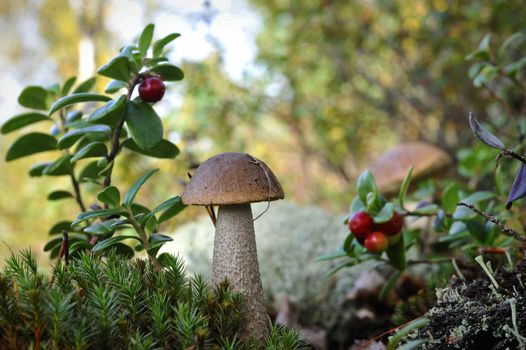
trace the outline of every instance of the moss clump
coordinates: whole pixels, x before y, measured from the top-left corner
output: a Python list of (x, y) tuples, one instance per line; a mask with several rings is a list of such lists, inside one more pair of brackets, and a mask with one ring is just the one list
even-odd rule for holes
[(430, 339), (427, 343), (418, 348), (427, 350), (436, 349), (444, 350), (449, 349), (518, 349), (526, 347), (526, 297), (524, 282), (526, 279), (526, 270), (523, 263), (511, 271), (499, 269), (494, 275), (498, 288), (492, 285), (487, 275), (484, 274), (470, 282), (464, 282), (458, 279), (453, 280), (448, 287), (437, 291), (438, 300), (436, 306), (429, 311), (428, 316), (430, 323), (425, 327), (410, 335), (407, 339)]
[(113, 253), (102, 259), (83, 255), (64, 266), (59, 266), (52, 281), (37, 270), (36, 262), (28, 250), (17, 256), (13, 255), (7, 259), (4, 271), (0, 272), (0, 349), (7, 349), (187, 349), (251, 349), (255, 348), (278, 349), (296, 349), (301, 346), (296, 332), (280, 329), (273, 329), (265, 344), (240, 344), (236, 337), (239, 321), (239, 306), (242, 301), (239, 295), (230, 291), (226, 282), (214, 288), (209, 287), (206, 281), (199, 276), (187, 277), (182, 263), (179, 259), (167, 254), (160, 255), (163, 271), (157, 272), (143, 260), (128, 261)]

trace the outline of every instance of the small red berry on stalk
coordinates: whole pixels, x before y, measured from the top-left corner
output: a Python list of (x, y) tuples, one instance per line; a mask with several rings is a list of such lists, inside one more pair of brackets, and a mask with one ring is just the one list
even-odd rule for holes
[(163, 82), (160, 78), (154, 77), (145, 78), (139, 86), (139, 95), (141, 99), (145, 102), (151, 103), (160, 101), (164, 95), (165, 91), (165, 86)]
[(375, 229), (382, 232), (386, 235), (391, 236), (398, 234), (401, 230), (404, 224), (404, 220), (403, 216), (399, 213), (395, 211), (394, 210), (392, 218), (386, 222), (379, 224), (375, 226)]
[(371, 252), (376, 252), (374, 253), (381, 252), (387, 250), (389, 243), (387, 238), (382, 232), (376, 231), (368, 235), (365, 240), (364, 245), (367, 250)]
[(361, 243), (366, 238), (368, 234), (372, 232), (373, 228), (373, 220), (367, 212), (363, 211), (360, 211), (355, 213), (349, 218), (348, 225), (349, 228), (354, 237), (356, 237)]

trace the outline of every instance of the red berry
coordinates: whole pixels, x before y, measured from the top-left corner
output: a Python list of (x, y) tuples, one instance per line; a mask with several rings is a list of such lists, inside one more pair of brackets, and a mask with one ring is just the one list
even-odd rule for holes
[(402, 215), (399, 213), (395, 211), (393, 214), (392, 218), (388, 221), (387, 222), (376, 225), (375, 228), (379, 231), (383, 232), (385, 235), (392, 236), (398, 234), (401, 230), (404, 224), (404, 220)]
[(165, 86), (162, 80), (156, 77), (149, 77), (142, 82), (139, 87), (139, 95), (144, 102), (156, 102), (162, 99), (164, 95), (165, 91)]
[(382, 252), (386, 250), (387, 250), (389, 244), (388, 239), (382, 232), (376, 231), (368, 235), (365, 240), (364, 245), (367, 250), (371, 252)]
[(369, 215), (369, 214), (363, 211), (361, 211), (353, 214), (350, 218), (348, 222), (348, 226), (352, 233), (358, 240), (358, 241), (362, 241), (366, 238), (368, 234), (372, 232), (373, 228), (373, 219)]

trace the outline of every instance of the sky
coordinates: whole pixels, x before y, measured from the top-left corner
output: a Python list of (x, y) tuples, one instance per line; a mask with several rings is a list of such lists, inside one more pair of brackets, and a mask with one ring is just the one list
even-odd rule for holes
[[(218, 46), (224, 51), (224, 69), (235, 81), (240, 81), (245, 73), (257, 71), (254, 61), (256, 53), (255, 38), (261, 26), (261, 21), (256, 12), (243, 0), (209, 0), (209, 6), (205, 6), (206, 0), (164, 0), (150, 1), (159, 7), (159, 11), (148, 12), (144, 5), (144, 0), (108, 0), (109, 11), (106, 20), (106, 26), (114, 34), (116, 42), (124, 44), (133, 41), (147, 23), (153, 22), (156, 26), (156, 37), (160, 37), (176, 31), (182, 35), (173, 44), (174, 49), (170, 58), (177, 64), (184, 60), (202, 60), (215, 50), (214, 45)], [(16, 102), (19, 93), (26, 85), (46, 85), (47, 80), (53, 82), (57, 80), (53, 62), (47, 62), (44, 69), (38, 67), (32, 55), (14, 64), (19, 66), (5, 71), (0, 76), (0, 86), (10, 87), (0, 91), (0, 104), (2, 108), (0, 115), (0, 122), (17, 113), (23, 112)], [(35, 50), (42, 47), (44, 43), (38, 32), (38, 18), (22, 12), (16, 21), (0, 24), (0, 29), (4, 26), (17, 26), (16, 32), (23, 33), (17, 40), (21, 40)], [(0, 50), (0, 62), (4, 67), (11, 63), (4, 53)], [(34, 65), (31, 70), (31, 74), (23, 74), (22, 66)], [(83, 0), (70, 0), (72, 4), (81, 4)], [(33, 0), (34, 4), (38, 6), (39, 0)]]

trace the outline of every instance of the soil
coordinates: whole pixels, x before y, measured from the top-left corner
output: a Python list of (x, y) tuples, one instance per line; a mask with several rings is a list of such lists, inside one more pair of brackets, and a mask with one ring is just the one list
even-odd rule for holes
[[(456, 278), (452, 280), (447, 288), (438, 291), (438, 303), (429, 312), (430, 323), (426, 327), (411, 335), (411, 338), (427, 338), (431, 340), (419, 349), (431, 350), (462, 349), (496, 350), (503, 349), (526, 349), (526, 316), (526, 293), (525, 289), (526, 277), (526, 271), (525, 264), (523, 263), (512, 270), (500, 269), (493, 274), (498, 284), (498, 288), (493, 287), (488, 276), (484, 273), (470, 282), (466, 282)], [(512, 320), (512, 304), (515, 304), (516, 316), (515, 326)]]

